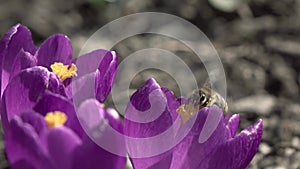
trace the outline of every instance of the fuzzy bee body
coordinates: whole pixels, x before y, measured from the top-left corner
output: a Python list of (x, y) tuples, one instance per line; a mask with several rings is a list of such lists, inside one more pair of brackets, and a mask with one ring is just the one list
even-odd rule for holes
[(220, 94), (208, 87), (203, 87), (199, 89), (194, 91), (190, 98), (189, 98), (187, 103), (183, 104), (176, 109), (176, 112), (181, 116), (183, 125), (193, 114), (194, 114), (204, 107), (209, 107), (215, 104), (216, 105), (223, 110), (224, 114), (228, 112), (228, 108), (227, 103), (223, 97)]
[(195, 106), (193, 107), (198, 107), (198, 109), (200, 109), (204, 107), (209, 107), (215, 104), (216, 105), (222, 109), (224, 113), (227, 113), (228, 109), (228, 107), (227, 103), (223, 97), (220, 94), (208, 87), (203, 87), (198, 90), (195, 90), (192, 95), (189, 99), (189, 103), (190, 102)]

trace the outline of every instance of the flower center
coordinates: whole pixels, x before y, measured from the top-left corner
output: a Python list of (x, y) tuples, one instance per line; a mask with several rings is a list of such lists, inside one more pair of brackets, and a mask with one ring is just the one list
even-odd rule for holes
[(57, 111), (53, 111), (55, 112), (51, 112), (47, 113), (45, 117), (44, 118), (49, 128), (57, 127), (58, 126), (62, 126), (67, 120), (67, 116), (63, 112)]
[(72, 63), (72, 65), (70, 66), (62, 64), (64, 63), (58, 62), (56, 62), (50, 66), (52, 70), (52, 72), (54, 72), (61, 80), (62, 81), (63, 81), (68, 78), (75, 76), (77, 76), (77, 72), (76, 74), (77, 69), (76, 65)]
[(196, 106), (196, 108), (192, 103), (189, 103), (181, 105), (179, 108), (177, 108), (176, 112), (181, 116), (182, 120), (182, 124), (184, 124), (191, 116), (197, 112), (198, 112), (199, 108), (199, 107)]

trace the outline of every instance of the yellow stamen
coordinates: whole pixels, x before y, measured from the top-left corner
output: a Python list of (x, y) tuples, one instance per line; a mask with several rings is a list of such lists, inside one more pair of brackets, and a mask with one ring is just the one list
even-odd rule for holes
[(181, 117), (182, 119), (182, 124), (184, 124), (191, 116), (197, 112), (198, 112), (199, 108), (194, 106), (192, 103), (186, 103), (188, 104), (184, 104), (179, 107), (176, 111)]
[(57, 111), (53, 111), (55, 112), (51, 112), (47, 113), (45, 117), (44, 118), (49, 128), (52, 128), (58, 126), (62, 126), (67, 120), (67, 116), (63, 112)]
[(68, 65), (64, 65), (64, 64), (60, 62), (56, 62), (50, 66), (52, 70), (61, 80), (62, 81), (63, 81), (68, 78), (75, 76), (77, 76), (77, 72), (76, 74), (77, 69), (76, 65), (72, 63), (73, 64), (69, 67)]

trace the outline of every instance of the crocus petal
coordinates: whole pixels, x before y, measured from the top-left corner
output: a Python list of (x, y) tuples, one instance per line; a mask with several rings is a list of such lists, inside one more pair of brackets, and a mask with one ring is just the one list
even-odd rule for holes
[(75, 78), (72, 82), (67, 88), (68, 93), (68, 98), (72, 98), (74, 103), (75, 107), (79, 107), (82, 102), (88, 99), (95, 98), (95, 76), (96, 78), (95, 72), (91, 72), (93, 73), (85, 74), (86, 75), (79, 77), (81, 78)]
[(172, 154), (169, 154), (168, 156), (161, 160), (156, 163), (148, 168), (149, 169), (167, 169), (171, 167), (172, 158)]
[(234, 137), (239, 125), (240, 117), (238, 114), (233, 114), (235, 115), (228, 115), (224, 118), (226, 119), (224, 120), (227, 127), (230, 132), (232, 138), (233, 137)]
[(53, 129), (50, 129), (48, 134), (47, 135), (47, 140), (49, 153), (54, 161), (55, 161), (56, 169), (71, 169), (72, 163), (72, 159), (74, 151), (75, 148), (81, 144), (81, 140), (79, 138), (73, 131), (66, 127), (62, 126), (58, 127), (54, 127)]
[(39, 135), (40, 135), (42, 131), (48, 128), (43, 116), (37, 113), (37, 112), (32, 111), (29, 111), (21, 113), (20, 117), (24, 123), (30, 124), (35, 130), (35, 132)]
[(108, 115), (108, 113), (100, 104), (96, 99), (89, 99), (82, 103), (80, 107), (77, 110), (77, 115), (81, 124), (82, 125), (84, 129), (86, 134), (87, 134), (98, 144), (102, 146), (111, 148), (111, 151), (115, 153), (116, 154), (120, 154), (125, 156), (125, 151), (124, 138), (121, 132), (116, 130), (111, 126), (119, 126), (121, 122), (119, 117), (114, 117), (114, 119), (105, 117), (110, 116), (112, 115)]
[(49, 75), (49, 82), (47, 88), (50, 91), (54, 93), (58, 94), (62, 96), (67, 96), (66, 91), (66, 89), (64, 85), (61, 81), (57, 76), (57, 75), (52, 72), (50, 72)]
[(28, 68), (35, 66), (36, 66), (37, 62), (35, 57), (28, 52), (27, 52), (22, 49), (21, 49), (19, 53), (18, 53), (14, 62), (12, 66), (12, 69), (10, 75), (10, 80), (18, 73), (22, 70)]
[(160, 88), (159, 84), (152, 78), (150, 78), (150, 79), (146, 81), (144, 85), (142, 86), (132, 95), (130, 99), (130, 103), (138, 110), (143, 111), (147, 110), (151, 107), (150, 102), (148, 98), (150, 93), (155, 90)]
[(101, 62), (98, 69), (99, 73), (96, 78), (96, 97), (102, 104), (106, 99), (111, 90), (116, 73), (118, 63), (116, 54), (113, 50), (112, 52), (107, 52), (105, 57), (104, 58)]
[(73, 160), (73, 169), (81, 169), (85, 168), (100, 169), (104, 168), (115, 169), (124, 169), (126, 164), (126, 158), (124, 157), (113, 154), (103, 149), (93, 142), (93, 141), (86, 138), (86, 140), (84, 141), (82, 146), (77, 149), (74, 153), (75, 156)]
[(106, 111), (105, 115), (104, 113), (104, 118), (108, 119), (109, 123), (110, 126), (117, 131), (121, 133), (123, 133), (123, 124), (121, 123), (121, 119), (118, 113), (115, 109), (109, 108), (107, 108)]
[(176, 111), (176, 110), (182, 103), (181, 104), (181, 99), (182, 98), (178, 99), (175, 97), (173, 92), (167, 88), (163, 87), (162, 86), (162, 90), (165, 94), (167, 99), (168, 107), (167, 105), (168, 110), (172, 116), (174, 122), (178, 117), (179, 116), (178, 113)]
[(112, 56), (111, 51), (110, 51), (99, 49), (100, 50), (96, 50), (89, 53), (87, 53), (77, 58), (73, 61), (76, 65), (78, 69), (78, 77), (84, 76), (85, 75), (96, 71), (100, 66), (100, 65), (102, 62), (106, 64), (104, 67), (104, 65), (102, 66), (104, 73), (108, 69), (110, 62), (107, 62), (107, 60), (112, 60)]
[(42, 168), (49, 169), (53, 169), (51, 161), (49, 160), (49, 156), (46, 150), (41, 146), (39, 138), (34, 129), (29, 124), (25, 123), (23, 123), (21, 119), (17, 116), (11, 120), (10, 125), (10, 129), (7, 133), (5, 139), (5, 143), (6, 151), (9, 162), (13, 165), (21, 160), (27, 161), (33, 166), (37, 169)]
[(217, 147), (210, 155), (206, 157), (203, 161), (197, 168), (206, 169), (212, 168), (235, 169), (239, 169), (246, 168), (257, 151), (259, 143), (260, 143), (263, 131), (263, 124), (261, 119), (258, 122), (244, 130), (235, 138), (231, 139)]
[[(160, 87), (154, 79), (150, 79), (142, 86), (131, 96), (130, 101), (127, 107), (125, 112), (124, 127), (124, 131), (126, 135), (137, 138), (143, 138), (155, 136), (161, 133), (167, 129), (172, 125), (173, 121), (171, 116), (167, 109), (167, 100), (165, 97), (153, 98), (157, 103), (162, 102), (166, 103), (164, 109), (155, 109), (155, 104), (151, 105), (149, 97), (152, 92), (156, 91), (164, 94)], [(155, 117), (157, 113), (158, 118), (154, 119), (148, 123), (143, 122), (148, 119), (144, 116), (151, 118), (151, 115)], [(134, 117), (135, 121), (131, 120)], [(150, 109), (150, 112), (146, 111)], [(160, 111), (162, 112), (155, 112)]]
[[(106, 122), (110, 119), (104, 119), (106, 113), (107, 113), (97, 100), (93, 99), (89, 99), (82, 103), (77, 112), (82, 125), (84, 126), (85, 130), (89, 134), (83, 140), (82, 146), (78, 147), (75, 153), (73, 169), (89, 168), (98, 169), (102, 168), (123, 169), (126, 163), (125, 152), (124, 139), (121, 134), (115, 134), (119, 131), (113, 131), (113, 128), (109, 126), (109, 123), (113, 123), (113, 121)], [(107, 151), (108, 148), (111, 152)], [(105, 149), (101, 147), (107, 148)], [(117, 154), (113, 154), (113, 152)]]
[[(162, 95), (166, 95), (159, 86), (154, 79), (149, 79), (146, 83), (137, 90), (131, 97), (125, 113), (124, 126), (124, 133), (129, 136), (133, 138), (148, 138), (156, 136), (164, 132), (170, 128), (173, 124), (173, 120), (172, 116), (169, 111), (168, 105), (171, 101)], [(171, 140), (160, 140), (160, 144), (155, 141), (147, 142), (133, 142), (127, 139), (126, 145), (129, 151), (130, 156), (140, 155), (145, 154), (147, 157), (143, 158), (132, 158), (132, 162), (134, 167), (139, 168), (147, 168), (155, 164), (169, 156), (171, 151), (167, 151), (159, 155), (154, 156), (150, 156), (146, 155), (152, 152), (156, 152), (157, 150), (161, 150), (160, 146), (165, 146), (165, 144), (172, 144), (172, 137), (167, 137)], [(152, 121), (146, 123), (138, 122), (139, 118), (142, 119), (148, 119), (147, 117), (155, 116), (158, 115), (158, 117)], [(158, 97), (151, 98), (151, 93), (156, 93)], [(165, 103), (165, 107), (157, 106), (162, 103)], [(138, 121), (133, 121), (129, 118), (134, 118)], [(171, 99), (172, 97), (170, 96), (167, 98)], [(174, 96), (174, 100), (176, 101)], [(153, 102), (155, 99), (155, 103)]]
[(85, 75), (93, 72), (97, 72), (96, 78), (95, 81), (95, 88), (96, 98), (102, 103), (105, 101), (111, 89), (115, 75), (116, 75), (117, 63), (118, 65), (116, 53), (113, 51), (102, 50), (100, 49), (101, 50), (96, 50), (81, 56), (81, 57), (77, 58), (76, 63), (76, 64), (78, 68), (78, 78), (80, 78)]
[(10, 167), (13, 169), (21, 169), (19, 168), (26, 169), (38, 169), (36, 168), (31, 164), (32, 163), (26, 160), (20, 160), (12, 164), (10, 164)]
[[(229, 139), (230, 135), (229, 131), (226, 127), (224, 122), (222, 110), (216, 106), (212, 106), (211, 108), (202, 108), (198, 113), (191, 117), (192, 118), (197, 118), (192, 128), (189, 133), (176, 147), (173, 154), (172, 168), (197, 168), (198, 165), (202, 163), (203, 159), (211, 153), (215, 147), (225, 142)], [(215, 123), (217, 124), (215, 129), (212, 133), (204, 131), (205, 130), (205, 124), (211, 124)], [(203, 134), (209, 134), (206, 141), (200, 140), (202, 132), (207, 132)], [(218, 116), (221, 115), (222, 119), (216, 118), (209, 118), (209, 114)], [(191, 122), (191, 119), (182, 127), (188, 126), (188, 123)], [(217, 119), (217, 121), (209, 121), (214, 119)], [(215, 156), (210, 156), (213, 157)]]
[(83, 131), (81, 127), (77, 118), (75, 110), (71, 101), (64, 97), (63, 97), (60, 95), (52, 93), (53, 92), (46, 91), (44, 94), (36, 104), (34, 108), (33, 109), (37, 112), (44, 116), (49, 112), (60, 111), (66, 114), (67, 116), (67, 120), (65, 124), (65, 126), (69, 127), (81, 137), (83, 135)]
[(25, 27), (19, 24), (13, 27), (5, 34), (0, 43), (0, 61), (1, 79), (1, 94), (2, 96), (4, 90), (7, 85), (12, 67), (12, 65), (17, 55), (21, 49), (28, 52), (32, 54), (34, 54), (36, 50), (34, 44), (32, 40), (30, 31)]
[(37, 59), (38, 63), (39, 66), (43, 66), (51, 70), (50, 67), (54, 62), (60, 62), (64, 64), (65, 65), (70, 65), (72, 62), (72, 47), (70, 41), (67, 37), (67, 36), (60, 34), (55, 34), (57, 35), (53, 35), (43, 42), (40, 47), (37, 51), (35, 55)]
[(22, 112), (26, 110), (32, 109), (40, 95), (43, 94), (46, 89), (47, 84), (49, 80), (49, 73), (46, 68), (40, 67), (32, 67), (34, 68), (29, 68), (22, 71), (12, 79), (3, 94), (2, 109), (1, 114), (3, 125), (4, 131), (8, 123), (15, 115), (19, 115)]

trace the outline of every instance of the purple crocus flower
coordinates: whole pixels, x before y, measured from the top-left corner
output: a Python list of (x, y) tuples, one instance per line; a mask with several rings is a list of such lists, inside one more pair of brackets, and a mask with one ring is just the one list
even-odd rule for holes
[[(5, 34), (0, 43), (1, 77), (1, 119), (4, 131), (6, 152), (11, 168), (16, 169), (68, 169), (97, 168), (124, 168), (126, 160), (123, 148), (124, 140), (110, 137), (112, 143), (124, 156), (118, 156), (98, 146), (89, 136), (89, 132), (101, 125), (101, 131), (97, 138), (97, 142), (101, 142), (106, 141), (107, 134), (106, 130), (111, 126), (119, 132), (123, 132), (121, 121), (117, 113), (112, 109), (105, 109), (102, 104), (105, 100), (111, 89), (117, 66), (117, 59), (115, 52), (103, 50), (97, 50), (87, 54), (79, 58), (80, 66), (76, 66), (75, 62), (72, 58), (72, 48), (69, 39), (64, 35), (59, 34), (51, 36), (37, 49), (34, 45), (32, 40), (30, 31), (25, 27), (21, 25), (16, 25)], [(92, 80), (94, 89), (91, 97), (85, 97), (89, 100), (81, 100), (80, 104), (74, 105), (74, 94), (80, 95), (82, 92), (82, 79), (86, 79), (85, 73), (91, 73)], [(90, 63), (96, 67), (84, 67)], [(76, 74), (79, 79), (75, 79)]]
[[(96, 86), (96, 97), (100, 102), (104, 102), (110, 91), (117, 67), (117, 58), (115, 52), (103, 50), (95, 50), (78, 58), (80, 60), (72, 59), (72, 47), (70, 41), (66, 35), (60, 34), (56, 34), (51, 36), (42, 43), (38, 49), (36, 49), (31, 36), (31, 32), (25, 27), (19, 24), (10, 29), (3, 37), (0, 43), (0, 57), (1, 97), (3, 94), (4, 90), (11, 79), (22, 70), (34, 66), (41, 66), (46, 68), (50, 71), (56, 73), (66, 87), (68, 88), (68, 83), (72, 77), (72, 70), (76, 70), (77, 66), (72, 63), (79, 62), (80, 65), (78, 69), (80, 76), (93, 72), (95, 72), (96, 80), (95, 78)], [(70, 99), (72, 96), (72, 92), (67, 88), (66, 94)], [(66, 76), (58, 73), (60, 72), (66, 72), (71, 73)]]
[[(216, 106), (202, 108), (198, 112), (191, 114), (189, 118), (186, 122), (178, 110), (180, 103), (184, 98), (176, 99), (172, 92), (166, 88), (162, 88), (156, 83), (154, 79), (150, 79), (133, 94), (128, 105), (125, 113), (124, 128), (124, 133), (131, 138), (136, 139), (128, 139), (126, 143), (134, 168), (148, 168), (163, 169), (167, 168), (178, 169), (184, 168), (195, 169), (244, 169), (250, 162), (256, 153), (262, 137), (263, 128), (262, 119), (251, 126), (243, 130), (236, 135), (239, 123), (239, 114), (223, 116), (222, 110)], [(134, 118), (130, 115), (134, 113)], [(156, 114), (158, 110), (160, 114)], [(147, 139), (152, 140), (148, 142)], [(148, 119), (152, 120), (146, 121)]]

